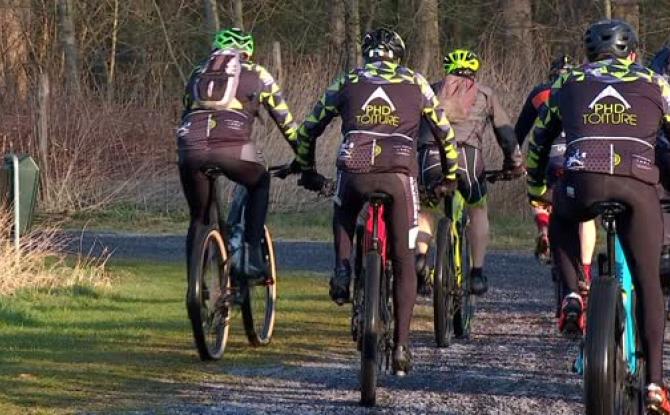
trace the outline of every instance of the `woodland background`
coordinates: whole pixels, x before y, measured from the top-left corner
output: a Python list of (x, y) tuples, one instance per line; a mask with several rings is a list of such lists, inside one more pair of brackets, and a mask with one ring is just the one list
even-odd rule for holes
[[(257, 47), (254, 60), (268, 68), (280, 81), (294, 116), (300, 121), (336, 74), (360, 62), (360, 36), (367, 30), (383, 25), (397, 30), (407, 41), (409, 65), (434, 80), (440, 76), (442, 54), (456, 47), (473, 48), (484, 60), (479, 79), (498, 91), (514, 122), (529, 89), (545, 78), (551, 57), (565, 52), (582, 61), (581, 37), (588, 24), (608, 15), (625, 18), (639, 28), (643, 62), (667, 41), (670, 30), (670, 0), (224, 0), (0, 0), (0, 153), (25, 152), (36, 158), (42, 169), (41, 210), (67, 214), (125, 204), (135, 208), (169, 213), (185, 211), (177, 173), (175, 131), (180, 114), (184, 80), (196, 62), (206, 56), (215, 29), (237, 25), (253, 32)], [(257, 120), (254, 136), (261, 143), (270, 165), (291, 161), (291, 153), (267, 115)], [(296, 187), (293, 180), (273, 182), (273, 209), (308, 209), (314, 198)], [(494, 212), (517, 214), (524, 198), (523, 183), (502, 184), (492, 197)], [(332, 176), (340, 122), (335, 122), (318, 142), (319, 169)], [(497, 167), (501, 156), (493, 143), (488, 155), (492, 169)]]

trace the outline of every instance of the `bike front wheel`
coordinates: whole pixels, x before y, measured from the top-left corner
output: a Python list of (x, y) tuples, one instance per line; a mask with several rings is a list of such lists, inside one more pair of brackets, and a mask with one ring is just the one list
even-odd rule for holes
[(216, 229), (209, 229), (200, 243), (195, 243), (190, 264), (187, 294), (187, 310), (192, 327), (195, 344), (200, 358), (204, 361), (220, 359), (224, 352), (229, 332), (231, 304), (230, 298), (231, 284), (229, 267), (227, 263), (227, 250), (220, 232)]
[(381, 357), (380, 346), (381, 337), (380, 332), (380, 292), (382, 273), (380, 255), (376, 252), (369, 252), (365, 258), (365, 268), (363, 272), (364, 280), (363, 321), (360, 380), (361, 386), (361, 406), (374, 406), (376, 402), (376, 386)]
[(268, 276), (263, 282), (256, 284), (247, 286), (247, 293), (242, 304), (242, 314), (245, 331), (251, 345), (256, 346), (263, 346), (269, 344), (271, 340), (275, 323), (277, 291), (277, 273), (274, 249), (272, 238), (269, 229), (265, 227), (264, 237), (261, 242), (264, 256), (269, 272)]
[(464, 223), (459, 231), (460, 235), (459, 252), (454, 253), (460, 256), (460, 261), (461, 285), (454, 290), (458, 293), (454, 316), (454, 333), (457, 338), (468, 338), (470, 334), (472, 321), (474, 317), (476, 302), (476, 297), (471, 291), (471, 283), (470, 276), (472, 265), (471, 250)]

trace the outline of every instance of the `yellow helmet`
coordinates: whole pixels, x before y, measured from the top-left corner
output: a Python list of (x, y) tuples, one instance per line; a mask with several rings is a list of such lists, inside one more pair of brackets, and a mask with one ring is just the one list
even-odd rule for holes
[(443, 67), (446, 74), (471, 75), (477, 72), (480, 66), (480, 61), (478, 56), (474, 52), (464, 49), (456, 49), (445, 56), (443, 62)]

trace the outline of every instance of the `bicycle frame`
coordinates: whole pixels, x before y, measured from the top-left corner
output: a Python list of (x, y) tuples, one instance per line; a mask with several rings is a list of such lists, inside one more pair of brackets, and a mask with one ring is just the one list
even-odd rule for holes
[(464, 233), (465, 229), (458, 229), (462, 226), (465, 213), (466, 201), (459, 191), (455, 191), (453, 197), (449, 200), (445, 201), (445, 215), (450, 221), (450, 238), (452, 241), (454, 249), (452, 250), (453, 254), (454, 267), (458, 286), (462, 286), (464, 280), (462, 258), (460, 254), (462, 250), (462, 240), (460, 231)]
[(371, 203), (369, 203), (365, 228), (365, 239), (364, 252), (366, 253), (372, 250), (378, 251), (381, 255), (383, 267), (386, 267), (388, 256), (388, 229), (384, 218), (385, 208), (383, 204), (378, 206)]

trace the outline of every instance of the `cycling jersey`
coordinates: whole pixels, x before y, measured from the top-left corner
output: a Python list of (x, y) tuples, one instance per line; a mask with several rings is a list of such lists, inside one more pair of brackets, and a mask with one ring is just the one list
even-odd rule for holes
[(298, 161), (306, 170), (314, 166), (314, 138), (319, 136), (335, 115), (341, 116), (343, 140), (337, 160), (338, 169), (351, 173), (404, 173), (415, 177), (418, 173), (416, 157), (416, 144), (421, 118), (426, 119), (437, 140), (444, 160), (444, 175), (455, 179), (457, 153), (453, 144), (454, 133), (430, 86), (422, 76), (405, 67), (386, 61), (378, 61), (369, 63), (342, 76), (331, 85), (299, 130)]
[(551, 145), (561, 131), (565, 132), (567, 149), (564, 167), (567, 171), (580, 171), (632, 177), (644, 182), (654, 184), (658, 182), (659, 176), (658, 169), (654, 163), (654, 151), (659, 125), (670, 132), (670, 87), (666, 81), (652, 71), (626, 59), (609, 59), (584, 65), (560, 77), (552, 87), (549, 103), (541, 108), (529, 147), (527, 166), (531, 188), (540, 194), (546, 182), (545, 173), (549, 157)]
[[(483, 141), (488, 129), (492, 127), (493, 131), (507, 161), (511, 164), (521, 165), (521, 156), (514, 131), (509, 118), (492, 89), (469, 78), (452, 75), (448, 75), (445, 79), (431, 86), (433, 90), (439, 99), (440, 107), (444, 109), (454, 131), (458, 145), (466, 145), (479, 149), (483, 149)], [(453, 84), (467, 84), (460, 87), (469, 89), (473, 92), (466, 92), (456, 100), (450, 92)], [(432, 141), (428, 129), (422, 129), (419, 147), (431, 145)], [(462, 110), (464, 106), (469, 108)]]
[(255, 146), (250, 142), (251, 138), (253, 122), (262, 104), (276, 123), (285, 138), (294, 149), (297, 145), (297, 126), (278, 85), (266, 69), (255, 63), (243, 61), (235, 98), (228, 110), (211, 110), (200, 108), (191, 95), (192, 86), (203, 67), (202, 63), (196, 67), (189, 79), (183, 101), (184, 107), (182, 122), (177, 134), (179, 148), (191, 150), (222, 147), (246, 147), (242, 159), (255, 158)]
[(524, 104), (514, 129), (519, 145), (522, 146), (526, 137), (531, 130), (539, 112), (541, 106), (546, 104), (549, 100), (551, 89), (551, 83), (542, 83), (544, 84), (537, 85), (529, 94)]

